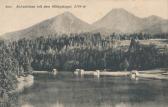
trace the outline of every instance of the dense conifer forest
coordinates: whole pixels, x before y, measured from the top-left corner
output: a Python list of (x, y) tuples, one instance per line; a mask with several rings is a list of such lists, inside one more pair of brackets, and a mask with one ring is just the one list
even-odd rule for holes
[[(98, 69), (102, 70), (106, 69), (107, 70), (114, 70), (112, 71), (122, 70), (123, 72), (127, 70), (144, 70), (160, 68), (164, 68), (168, 67), (168, 47), (165, 46), (163, 49), (159, 48), (157, 44), (153, 44), (145, 45), (139, 41), (143, 40), (162, 39), (167, 44), (168, 34), (160, 34), (156, 35), (144, 34), (112, 34), (109, 36), (104, 36), (99, 33), (82, 33), (80, 34), (60, 35), (57, 34), (53, 35), (47, 35), (44, 37), (29, 39), (24, 38), (17, 41), (0, 41), (0, 74), (1, 78), (0, 83), (1, 87), (7, 88), (11, 89), (11, 84), (16, 81), (11, 81), (11, 78), (15, 78), (16, 75), (20, 75), (30, 73), (34, 70), (46, 70), (50, 71), (55, 68), (61, 71), (72, 71), (78, 68), (89, 70), (94, 70)], [(123, 41), (130, 41), (129, 44), (122, 45), (126, 42)]]

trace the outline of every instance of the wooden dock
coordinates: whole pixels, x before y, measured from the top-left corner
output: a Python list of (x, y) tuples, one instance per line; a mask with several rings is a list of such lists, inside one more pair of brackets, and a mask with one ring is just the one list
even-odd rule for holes
[(33, 71), (33, 74), (51, 74), (55, 75), (59, 72), (55, 69), (54, 68), (51, 72), (49, 71)]
[(140, 74), (136, 77), (141, 78), (155, 79), (166, 80), (168, 80), (168, 76), (163, 75), (159, 74)]
[(101, 76), (127, 76), (131, 73), (130, 72), (126, 72), (118, 71), (114, 72), (102, 71), (98, 70), (94, 71), (84, 71), (83, 69), (79, 70), (81, 69), (76, 69), (74, 72), (75, 75), (88, 75)]
[(129, 76), (130, 72), (120, 72), (122, 71), (114, 72), (109, 72), (103, 71), (105, 72), (100, 72), (100, 75), (109, 76)]
[(74, 74), (80, 76), (78, 75), (82, 76), (85, 75), (90, 75), (97, 76), (99, 78), (101, 76), (105, 76), (120, 77), (130, 77), (131, 79), (142, 78), (155, 79), (159, 79), (168, 80), (168, 72), (163, 71), (159, 70), (147, 71), (135, 71), (137, 70), (129, 71), (118, 71), (114, 72), (102, 71), (98, 70), (94, 71), (86, 71), (82, 69), (76, 69), (74, 72)]
[(47, 71), (33, 71), (33, 74), (46, 74), (50, 72)]

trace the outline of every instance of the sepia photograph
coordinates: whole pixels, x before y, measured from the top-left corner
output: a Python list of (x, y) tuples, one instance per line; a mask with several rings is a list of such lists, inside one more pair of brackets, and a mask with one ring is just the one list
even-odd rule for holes
[(0, 0), (0, 107), (168, 107), (168, 0)]

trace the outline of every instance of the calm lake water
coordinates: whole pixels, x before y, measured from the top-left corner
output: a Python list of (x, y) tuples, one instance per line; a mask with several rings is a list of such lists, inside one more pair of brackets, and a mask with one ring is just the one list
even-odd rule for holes
[(14, 107), (70, 107), (168, 107), (168, 81), (160, 80), (139, 79), (138, 81), (132, 80), (128, 78), (124, 77), (103, 77), (97, 78), (92, 76), (78, 77), (74, 75), (71, 73), (62, 72), (55, 76), (49, 75), (35, 75), (35, 81), (33, 86), (24, 90), (22, 93), (15, 95), (14, 100), (11, 106)]

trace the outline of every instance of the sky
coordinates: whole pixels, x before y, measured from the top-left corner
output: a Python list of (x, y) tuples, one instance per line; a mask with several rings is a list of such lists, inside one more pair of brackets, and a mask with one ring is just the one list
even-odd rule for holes
[[(165, 19), (168, 19), (168, 0), (0, 0), (0, 25), (1, 23), (0, 31), (0, 35), (4, 34), (5, 33), (23, 29), (29, 27), (46, 19), (53, 17), (62, 13), (66, 11), (68, 11), (72, 13), (79, 18), (86, 22), (91, 24), (92, 23), (100, 19), (110, 11), (115, 8), (123, 8), (133, 14), (139, 17), (147, 17), (151, 15), (156, 15), (161, 17)], [(64, 8), (58, 9), (60, 8), (16, 8), (17, 5), (36, 5), (34, 6), (40, 5), (44, 6), (45, 5), (70, 5), (73, 7), (74, 5), (78, 5), (87, 6), (84, 8), (72, 8), (68, 9)], [(6, 8), (6, 6), (12, 6), (12, 8)]]

